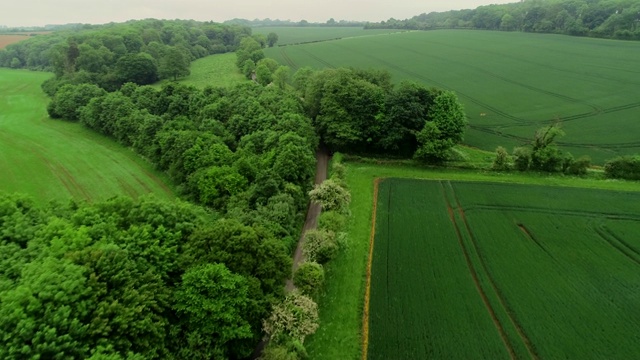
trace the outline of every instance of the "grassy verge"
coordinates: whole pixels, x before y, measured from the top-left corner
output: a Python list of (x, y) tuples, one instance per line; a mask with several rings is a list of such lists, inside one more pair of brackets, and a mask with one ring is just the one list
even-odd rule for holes
[(17, 70), (0, 69), (0, 165), (0, 190), (10, 193), (17, 192), (31, 195), (36, 201), (45, 202), (52, 199), (65, 200), (71, 198), (89, 200), (99, 200), (118, 195), (136, 196), (151, 193), (161, 198), (174, 198), (174, 193), (167, 178), (154, 170), (151, 166), (132, 151), (99, 134), (77, 123), (53, 120), (48, 117), (46, 110), (48, 99), (41, 91), (40, 84), (52, 74)]
[(339, 256), (326, 266), (326, 286), (324, 294), (319, 298), (320, 320), (321, 326), (315, 334), (306, 340), (305, 345), (312, 359), (359, 359), (361, 355), (362, 310), (365, 287), (365, 275), (368, 256), (373, 200), (374, 179), (388, 177), (500, 182), (574, 187), (632, 191), (640, 191), (640, 183), (616, 180), (601, 180), (593, 178), (580, 178), (546, 174), (524, 173), (499, 173), (490, 171), (432, 168), (413, 166), (409, 163), (395, 164), (382, 164), (347, 161), (347, 182), (351, 190), (352, 200), (350, 208), (352, 214), (348, 230), (348, 248), (343, 250)]

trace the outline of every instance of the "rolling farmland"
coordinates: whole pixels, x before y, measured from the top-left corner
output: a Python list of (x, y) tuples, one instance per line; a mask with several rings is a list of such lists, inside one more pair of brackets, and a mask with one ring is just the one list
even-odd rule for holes
[(162, 175), (153, 170), (151, 166), (131, 151), (77, 123), (49, 119), (46, 110), (47, 96), (40, 90), (40, 84), (49, 77), (50, 73), (0, 69), (0, 165), (0, 190), (10, 193), (17, 192), (27, 194), (39, 201), (45, 202), (53, 199), (66, 200), (73, 198), (80, 200), (101, 200), (117, 195), (134, 196), (151, 193), (161, 198), (173, 198), (174, 194)]
[(387, 179), (381, 182), (378, 197), (375, 244), (373, 252), (370, 297), (368, 359), (439, 358), (516, 359), (591, 358), (628, 359), (637, 356), (637, 335), (640, 331), (640, 310), (637, 305), (640, 297), (640, 238), (639, 193), (559, 187), (474, 182)]
[(597, 164), (620, 154), (640, 153), (640, 142), (636, 136), (640, 131), (638, 89), (640, 85), (640, 74), (636, 59), (640, 58), (640, 43), (564, 36), (521, 33), (459, 30), (441, 30), (436, 31), (386, 34), (267, 49), (266, 54), (295, 69), (305, 66), (320, 68), (350, 66), (365, 68), (385, 68), (391, 72), (395, 81), (410, 80), (455, 91), (463, 102), (470, 122), (470, 127), (465, 137), (465, 143), (487, 150), (493, 150), (500, 145), (510, 148), (525, 143), (540, 126), (560, 121), (567, 135), (558, 142), (575, 156), (590, 155)]
[(368, 36), (401, 32), (404, 30), (388, 29), (381, 29), (365, 30), (361, 27), (311, 27), (256, 27), (252, 29), (253, 33), (267, 35), (272, 32), (278, 34), (278, 41), (276, 46), (288, 45), (300, 43), (324, 41), (329, 40)]

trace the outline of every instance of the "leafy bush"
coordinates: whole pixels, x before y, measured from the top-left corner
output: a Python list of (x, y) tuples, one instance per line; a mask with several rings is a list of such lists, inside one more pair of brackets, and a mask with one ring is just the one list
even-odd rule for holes
[(327, 179), (321, 185), (316, 185), (314, 189), (309, 192), (309, 196), (311, 201), (322, 204), (323, 210), (328, 210), (347, 211), (351, 198), (350, 192), (333, 179)]
[(492, 169), (498, 171), (502, 171), (509, 170), (510, 168), (510, 158), (506, 149), (500, 146), (496, 149), (496, 157), (492, 165)]
[(305, 233), (305, 241), (303, 247), (303, 252), (307, 261), (311, 261), (323, 264), (334, 258), (337, 254), (339, 249), (338, 245), (335, 239), (335, 235), (333, 232), (322, 230), (310, 230)]
[(636, 155), (634, 156), (624, 156), (615, 158), (606, 162), (604, 168), (605, 176), (608, 178), (613, 178), (633, 180), (640, 180), (640, 156)]
[(317, 294), (324, 284), (324, 271), (323, 266), (315, 262), (303, 262), (296, 271), (293, 278), (295, 286), (305, 295), (313, 296)]

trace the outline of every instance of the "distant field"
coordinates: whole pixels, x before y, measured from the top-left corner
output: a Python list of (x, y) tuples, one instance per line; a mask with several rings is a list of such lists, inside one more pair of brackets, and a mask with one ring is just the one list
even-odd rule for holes
[(44, 202), (54, 199), (65, 200), (72, 198), (83, 200), (97, 200), (119, 195), (134, 196), (151, 193), (160, 198), (173, 198), (174, 194), (165, 178), (131, 151), (77, 123), (49, 119), (46, 110), (47, 98), (40, 89), (40, 84), (52, 75), (48, 73), (17, 70), (0, 69), (0, 146), (0, 191), (11, 193), (16, 192), (27, 194), (39, 201)]
[(640, 333), (640, 286), (640, 193), (542, 186), (472, 182), (387, 179), (380, 182), (371, 283), (368, 359), (507, 359), (511, 358), (570, 359), (628, 359), (637, 357), (637, 338), (630, 335)]
[(401, 32), (404, 30), (384, 29), (380, 29), (366, 30), (361, 27), (257, 27), (252, 29), (254, 34), (261, 34), (266, 35), (272, 32), (276, 33), (278, 37), (277, 45), (287, 45), (305, 42), (320, 41), (341, 38), (346, 38), (367, 36)]
[(396, 81), (411, 80), (434, 86), (455, 90), (464, 104), (471, 125), (464, 143), (487, 150), (493, 150), (500, 145), (510, 148), (527, 142), (538, 127), (559, 121), (568, 135), (560, 139), (562, 146), (575, 156), (590, 155), (597, 164), (619, 154), (640, 153), (640, 122), (637, 115), (640, 111), (638, 92), (640, 85), (640, 70), (636, 61), (640, 56), (640, 42), (629, 42), (554, 35), (502, 32), (455, 30), (423, 31), (354, 38), (303, 45), (267, 49), (266, 54), (295, 69), (305, 65), (319, 68), (349, 66), (389, 69)]
[[(184, 78), (178, 80), (177, 82), (187, 85), (191, 85), (199, 88), (203, 88), (207, 86), (220, 87), (230, 86), (242, 82), (247, 81), (244, 76), (240, 73), (235, 64), (236, 58), (235, 53), (220, 54), (212, 55), (193, 61), (190, 67), (191, 74)], [(171, 80), (163, 80), (155, 85), (160, 86), (174, 81)]]
[(14, 43), (24, 40), (29, 39), (29, 35), (25, 34), (0, 34), (0, 49), (4, 48), (8, 45)]

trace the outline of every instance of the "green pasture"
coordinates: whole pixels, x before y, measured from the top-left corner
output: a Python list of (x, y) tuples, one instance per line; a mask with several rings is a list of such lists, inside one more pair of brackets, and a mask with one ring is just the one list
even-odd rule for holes
[(366, 30), (361, 27), (311, 27), (258, 27), (252, 28), (253, 33), (267, 35), (272, 32), (278, 34), (278, 41), (276, 45), (288, 45), (302, 43), (359, 37), (385, 34), (403, 32), (403, 30), (391, 29), (376, 29)]
[(488, 150), (493, 150), (500, 145), (509, 149), (527, 142), (538, 127), (559, 122), (567, 135), (559, 140), (564, 149), (576, 156), (588, 155), (599, 164), (617, 155), (640, 152), (640, 141), (636, 136), (640, 131), (638, 89), (640, 85), (640, 70), (636, 61), (640, 56), (640, 43), (542, 34), (461, 30), (438, 30), (397, 33), (377, 36), (359, 37), (302, 45), (267, 49), (265, 54), (295, 69), (304, 66), (319, 68), (350, 66), (362, 68), (385, 68), (391, 72), (395, 81), (409, 80), (455, 91), (463, 102), (470, 124), (465, 139), (466, 144)]
[[(626, 192), (640, 192), (640, 187), (637, 182), (560, 176), (551, 174), (482, 172), (477, 170), (469, 170), (434, 168), (428, 168), (403, 164), (386, 163), (377, 161), (365, 162), (352, 162), (346, 162), (347, 170), (347, 181), (352, 197), (350, 208), (351, 218), (348, 229), (347, 246), (336, 258), (326, 266), (326, 288), (318, 302), (321, 326), (316, 333), (304, 340), (311, 359), (361, 359), (362, 311), (366, 280), (365, 275), (369, 249), (369, 238), (371, 229), (373, 196), (373, 186), (375, 178), (398, 178), (485, 182), (503, 184), (520, 184), (524, 187), (537, 184), (542, 189), (592, 189), (603, 198), (612, 191), (598, 191), (598, 189)], [(637, 234), (627, 229), (623, 229), (624, 225), (615, 223), (606, 225), (620, 236)], [(430, 220), (425, 218), (424, 224)], [(436, 200), (442, 202), (442, 197)]]
[[(239, 72), (235, 64), (236, 58), (235, 53), (226, 53), (220, 54), (212, 55), (193, 61), (190, 66), (190, 75), (176, 81), (185, 85), (191, 85), (199, 88), (203, 88), (207, 86), (218, 87), (228, 87), (248, 80)], [(159, 87), (175, 81), (172, 80), (163, 80), (154, 85)]]
[(640, 240), (636, 235), (640, 230), (640, 193), (546, 186), (475, 182), (386, 179), (380, 185), (372, 267), (368, 359), (440, 358), (491, 359), (511, 358), (626, 359), (637, 357), (637, 339), (628, 335), (640, 332), (640, 310), (636, 304), (640, 294)]
[(71, 198), (82, 200), (93, 200), (104, 199), (117, 195), (134, 196), (151, 193), (161, 198), (173, 198), (174, 194), (167, 180), (133, 152), (77, 123), (49, 119), (46, 110), (47, 98), (41, 90), (40, 84), (52, 75), (48, 73), (0, 69), (0, 146), (0, 191), (11, 193), (17, 192), (29, 195), (38, 201), (45, 202), (53, 199), (64, 200)]

